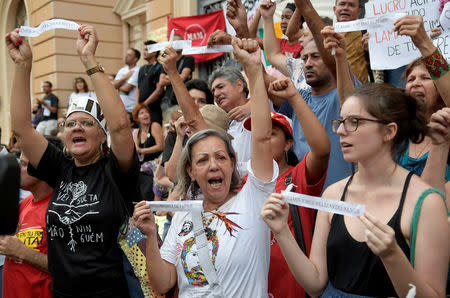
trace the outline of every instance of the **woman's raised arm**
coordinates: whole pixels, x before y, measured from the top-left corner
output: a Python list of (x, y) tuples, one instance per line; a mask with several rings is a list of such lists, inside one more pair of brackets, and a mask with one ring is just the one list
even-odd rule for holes
[(31, 165), (36, 169), (48, 144), (47, 140), (33, 128), (31, 120), (30, 97), (30, 78), (32, 63), (32, 52), (29, 44), (27, 40), (23, 40), (18, 34), (18, 28), (16, 30), (7, 34), (5, 38), (7, 48), (11, 58), (15, 64), (11, 92), (11, 103), (10, 107), (12, 130), (23, 152), (28, 158)]
[(261, 51), (256, 40), (242, 39), (234, 38), (232, 43), (234, 48), (234, 52), (236, 56), (240, 61), (243, 66), (248, 78), (251, 97), (251, 116), (252, 138), (251, 161), (254, 176), (264, 181), (268, 181), (272, 180), (273, 172), (273, 168), (271, 144), (271, 139), (272, 127), (268, 97), (264, 82), (263, 69), (261, 61)]
[[(119, 166), (122, 171), (126, 171), (131, 167), (133, 160), (134, 149), (134, 144), (131, 130), (129, 126), (129, 121), (123, 104), (118, 94), (109, 80), (107, 75), (103, 72), (99, 71), (90, 75), (100, 106), (107, 121), (107, 125), (111, 140), (111, 148), (117, 158)], [(95, 54), (99, 40), (96, 31), (92, 26), (82, 25), (79, 30), (79, 34), (77, 42), (77, 50), (81, 61), (87, 70), (94, 68), (98, 65)]]

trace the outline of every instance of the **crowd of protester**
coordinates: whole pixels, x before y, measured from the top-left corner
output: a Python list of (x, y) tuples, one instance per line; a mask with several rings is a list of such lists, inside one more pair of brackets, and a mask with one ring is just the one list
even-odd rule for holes
[[(43, 97), (30, 103), (30, 79), (33, 57), (29, 42), (13, 30), (4, 39), (15, 66), (11, 91), (12, 144), (0, 147), (0, 154), (16, 151), (21, 168), (21, 187), (24, 192), (20, 205), (18, 230), (15, 235), (0, 235), (0, 263), (6, 255), (1, 276), (3, 297), (234, 297), (406, 297), (413, 284), (417, 297), (442, 297), (449, 294), (450, 220), (447, 195), (450, 191), (449, 149), (450, 145), (450, 67), (425, 31), (422, 16), (402, 16), (394, 23), (396, 33), (410, 37), (422, 57), (395, 71), (371, 70), (367, 52), (368, 34), (360, 31), (336, 33), (329, 18), (320, 17), (309, 0), (296, 0), (283, 8), (281, 20), (282, 39), (276, 37), (274, 26), (276, 2), (263, 0), (252, 23), (247, 25), (247, 12), (241, 0), (228, 0), (226, 17), (237, 33), (234, 37), (220, 29), (209, 36), (208, 46), (231, 44), (241, 69), (224, 65), (212, 71), (207, 81), (193, 79), (194, 59), (169, 46), (160, 52), (148, 52), (146, 46), (156, 42), (144, 41), (143, 66), (137, 66), (142, 53), (132, 47), (126, 51), (125, 66), (108, 76), (95, 54), (101, 37), (91, 25), (81, 25), (75, 47), (90, 82), (79, 76), (73, 80), (73, 89), (64, 110), (49, 81), (42, 82)], [(365, 213), (353, 217), (301, 207), (284, 201), (282, 191), (365, 205)], [(152, 212), (149, 200), (166, 201), (202, 200), (203, 212)], [(359, 0), (337, 0), (333, 9), (338, 22), (357, 20), (361, 11)], [(263, 19), (263, 37), (257, 37), (259, 19)], [(271, 67), (262, 61), (262, 50)]]

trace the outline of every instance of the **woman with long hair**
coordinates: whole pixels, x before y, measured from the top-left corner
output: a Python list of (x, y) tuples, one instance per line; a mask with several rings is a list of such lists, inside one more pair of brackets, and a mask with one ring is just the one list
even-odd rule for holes
[[(293, 187), (292, 191), (308, 195), (317, 196), (321, 194), (326, 178), (326, 172), (330, 150), (330, 142), (327, 134), (320, 122), (298, 92), (290, 78), (284, 78), (271, 83), (269, 87), (269, 94), (287, 99), (294, 109), (307, 141), (310, 146), (310, 150), (299, 163), (292, 149), (293, 143), (293, 131), (290, 119), (283, 115), (273, 112), (271, 113), (272, 125), (271, 143), (273, 158), (277, 163), (280, 175), (277, 179), (275, 191), (279, 193), (289, 187)], [(271, 254), (268, 285), (269, 293), (275, 297), (305, 297), (305, 292), (295, 280), (283, 256), (279, 245), (271, 233)], [(305, 253), (309, 254), (311, 244), (313, 228), (316, 212), (312, 209), (290, 205), (288, 224), (292, 234), (296, 236), (296, 241)], [(244, 122), (244, 128), (251, 130), (251, 117)]]
[(140, 127), (133, 132), (133, 137), (135, 144), (141, 163), (151, 161), (157, 158), (161, 153), (163, 149), (164, 143), (163, 133), (161, 125), (157, 122), (151, 121), (151, 115), (150, 110), (147, 105), (139, 104), (133, 108), (132, 115), (134, 121)]
[(87, 82), (86, 82), (84, 78), (80, 77), (76, 77), (73, 82), (73, 90), (74, 90), (70, 95), (69, 97), (68, 108), (74, 100), (79, 97), (83, 97), (86, 96), (91, 98), (95, 98), (95, 92), (93, 92), (89, 91)]
[[(349, 297), (371, 296), (382, 297), (392, 296), (405, 297), (409, 290), (409, 283), (415, 284), (418, 297), (444, 296), (449, 257), (449, 228), (444, 198), (422, 180), (395, 163), (394, 157), (404, 141), (420, 142), (427, 131), (426, 117), (420, 101), (401, 90), (386, 84), (368, 84), (354, 91), (343, 103), (339, 119), (333, 122), (334, 129), (339, 136), (345, 161), (358, 163), (358, 172), (328, 187), (322, 195), (326, 198), (365, 205), (365, 213), (357, 218), (319, 211), (317, 217), (309, 259), (298, 248), (286, 224), (288, 207), (280, 194), (272, 194), (262, 208), (261, 215), (273, 232), (296, 279), (310, 295)], [(423, 201), (415, 235), (411, 233), (414, 209), (418, 200)], [(414, 251), (410, 251), (410, 246), (415, 246)]]
[(182, 152), (178, 169), (178, 190), (185, 197), (189, 188), (194, 196), (200, 188), (204, 198), (202, 214), (194, 212), (176, 212), (164, 243), (159, 252), (157, 245), (154, 217), (149, 207), (144, 201), (136, 205), (133, 220), (135, 224), (147, 237), (147, 270), (150, 282), (159, 293), (165, 293), (178, 282), (179, 293), (180, 297), (203, 296), (226, 297), (260, 297), (267, 296), (267, 274), (269, 267), (270, 245), (270, 232), (258, 214), (266, 195), (274, 190), (275, 182), (278, 175), (277, 165), (273, 162), (270, 142), (271, 128), (270, 111), (266, 89), (264, 87), (263, 70), (260, 57), (261, 52), (256, 41), (235, 39), (233, 43), (235, 56), (239, 58), (248, 76), (252, 95), (251, 103), (252, 119), (252, 146), (251, 161), (248, 162), (249, 178), (241, 191), (236, 192), (241, 183), (237, 169), (237, 156), (226, 133), (211, 129), (199, 131), (190, 137)]

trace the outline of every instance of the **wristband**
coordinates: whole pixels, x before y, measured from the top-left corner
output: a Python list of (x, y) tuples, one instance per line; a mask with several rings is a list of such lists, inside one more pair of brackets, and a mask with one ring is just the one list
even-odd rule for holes
[(437, 48), (436, 49), (431, 55), (421, 58), (422, 61), (427, 69), (433, 80), (437, 79), (446, 74), (449, 70), (449, 66), (445, 59)]

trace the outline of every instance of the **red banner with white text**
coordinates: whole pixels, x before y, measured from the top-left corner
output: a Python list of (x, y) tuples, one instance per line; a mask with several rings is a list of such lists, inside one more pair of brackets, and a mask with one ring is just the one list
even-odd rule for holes
[[(186, 17), (168, 18), (168, 36), (175, 27), (175, 34), (178, 34), (182, 36), (184, 40), (192, 40), (192, 47), (206, 46), (207, 40), (211, 33), (218, 29), (225, 31), (225, 22), (223, 10), (219, 10), (206, 14)], [(224, 54), (222, 53), (213, 53), (209, 54), (202, 54), (192, 55), (194, 58), (196, 63), (211, 60)]]

